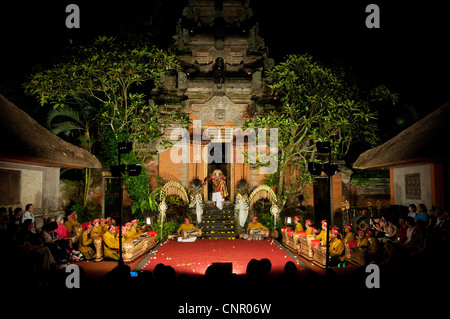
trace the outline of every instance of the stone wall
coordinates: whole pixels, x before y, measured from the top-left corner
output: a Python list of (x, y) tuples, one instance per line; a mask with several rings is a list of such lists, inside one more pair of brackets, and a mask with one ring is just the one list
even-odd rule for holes
[(59, 183), (60, 167), (48, 167), (6, 162), (0, 162), (0, 168), (4, 169), (20, 171), (20, 203), (12, 203), (9, 205), (2, 205), (13, 210), (17, 207), (21, 207), (24, 209), (27, 204), (33, 204), (35, 209), (34, 212), (37, 227), (41, 227), (45, 219), (49, 217), (57, 216), (63, 212), (59, 202)]
[[(414, 165), (403, 167), (397, 167), (393, 169), (393, 188), (394, 192), (393, 197), (396, 205), (402, 205), (407, 206), (412, 203), (417, 205), (423, 203), (430, 209), (432, 205), (432, 192), (431, 169), (430, 164), (424, 164), (422, 165)], [(412, 186), (417, 188), (417, 194), (408, 194), (406, 177), (414, 175), (418, 178), (415, 182), (418, 185)]]

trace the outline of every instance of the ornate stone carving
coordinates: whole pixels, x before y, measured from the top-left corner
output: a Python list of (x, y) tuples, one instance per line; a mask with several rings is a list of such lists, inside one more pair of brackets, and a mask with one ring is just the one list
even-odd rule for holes
[(226, 95), (218, 96), (217, 95), (202, 104), (192, 104), (192, 112), (198, 117), (199, 117), (203, 124), (208, 123), (206, 122), (211, 121), (217, 124), (224, 124), (227, 122), (232, 122), (239, 127), (243, 124), (244, 120), (241, 120), (244, 116), (247, 110), (247, 104), (237, 104), (231, 101)]

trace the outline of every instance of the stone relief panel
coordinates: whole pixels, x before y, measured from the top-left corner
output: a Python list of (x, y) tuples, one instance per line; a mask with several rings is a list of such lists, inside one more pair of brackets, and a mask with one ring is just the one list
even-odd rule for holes
[(420, 177), (420, 173), (415, 173), (413, 174), (406, 174), (405, 177), (405, 198), (408, 199), (421, 199), (421, 188)]
[(243, 124), (244, 120), (241, 120), (247, 112), (247, 104), (237, 104), (233, 102), (225, 95), (219, 96), (215, 95), (209, 100), (202, 104), (192, 104), (192, 111), (202, 122), (204, 124), (211, 121), (217, 124), (224, 124), (227, 122), (232, 122), (239, 127)]

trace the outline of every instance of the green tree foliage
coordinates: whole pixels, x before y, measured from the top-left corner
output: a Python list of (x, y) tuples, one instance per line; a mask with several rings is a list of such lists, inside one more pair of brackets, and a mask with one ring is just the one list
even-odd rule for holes
[(290, 196), (294, 196), (300, 194), (304, 186), (311, 181), (311, 177), (307, 170), (307, 163), (315, 158), (317, 151), (314, 143), (320, 141), (330, 141), (334, 158), (340, 158), (347, 153), (352, 143), (360, 139), (374, 146), (377, 142), (377, 129), (376, 125), (377, 113), (370, 108), (371, 102), (389, 99), (395, 101), (397, 97), (384, 87), (379, 87), (366, 94), (353, 85), (348, 85), (343, 74), (338, 74), (314, 61), (310, 55), (290, 55), (272, 69), (268, 70), (266, 74), (269, 79), (269, 89), (279, 103), (275, 105), (267, 104), (262, 106), (256, 120), (247, 121), (243, 127), (264, 128), (278, 128), (278, 168), (277, 175), (269, 179), (277, 182), (276, 191), (282, 208)]
[[(62, 61), (50, 68), (32, 75), (30, 81), (24, 85), (26, 93), (35, 96), (41, 105), (51, 104), (55, 110), (60, 111), (82, 100), (97, 111), (92, 116), (98, 126), (98, 139), (101, 143), (101, 160), (108, 165), (117, 164), (117, 143), (123, 141), (131, 141), (135, 145), (139, 143), (146, 144), (162, 135), (166, 126), (172, 121), (177, 120), (183, 124), (187, 123), (187, 119), (177, 114), (164, 115), (160, 112), (161, 106), (149, 103), (151, 89), (158, 91), (162, 86), (161, 80), (165, 74), (180, 68), (175, 57), (158, 48), (145, 46), (139, 41), (118, 41), (113, 37), (104, 36), (96, 38), (91, 45), (85, 46), (72, 44), (72, 54), (63, 57)], [(148, 201), (150, 193), (147, 174), (144, 169), (140, 176), (131, 178), (125, 177), (124, 182), (131, 197), (139, 207), (142, 201)], [(123, 156), (123, 164), (135, 164), (140, 162), (138, 155), (133, 152)]]
[(147, 142), (161, 135), (161, 125), (167, 124), (166, 120), (161, 122), (158, 106), (149, 104), (145, 93), (139, 91), (139, 87), (150, 81), (156, 86), (160, 86), (160, 81), (166, 72), (177, 69), (178, 65), (175, 57), (155, 47), (130, 47), (125, 43), (119, 43), (112, 37), (98, 37), (91, 46), (74, 46), (73, 56), (67, 57), (63, 63), (56, 64), (53, 68), (34, 74), (25, 86), (26, 92), (36, 97), (42, 106), (49, 103), (56, 109), (75, 102), (77, 97), (82, 97), (97, 108), (97, 119), (101, 125), (109, 128), (117, 141), (121, 133), (125, 134), (132, 142)]
[[(95, 111), (89, 104), (85, 103), (81, 100), (78, 99), (77, 107), (72, 107), (68, 106), (61, 108), (51, 110), (47, 117), (47, 125), (55, 135), (59, 134), (72, 137), (75, 139), (72, 143), (78, 144), (85, 149), (92, 153), (92, 147), (95, 142), (96, 141), (92, 138), (91, 129), (95, 122)], [(88, 194), (91, 182), (91, 168), (85, 168), (84, 171), (83, 204), (82, 203), (84, 209), (87, 205), (88, 199)]]

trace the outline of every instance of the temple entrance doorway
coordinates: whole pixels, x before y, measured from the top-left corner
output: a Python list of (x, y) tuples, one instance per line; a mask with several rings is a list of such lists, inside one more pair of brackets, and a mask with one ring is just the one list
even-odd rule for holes
[(208, 178), (207, 189), (207, 197), (208, 201), (212, 201), (212, 193), (214, 192), (213, 181), (209, 178), (215, 170), (220, 170), (225, 177), (226, 187), (228, 195), (224, 198), (226, 202), (229, 201), (232, 195), (231, 191), (232, 177), (232, 165), (231, 160), (227, 160), (231, 158), (231, 152), (232, 152), (230, 143), (226, 142), (221, 142), (215, 143), (211, 142), (208, 147), (208, 155), (207, 174)]

